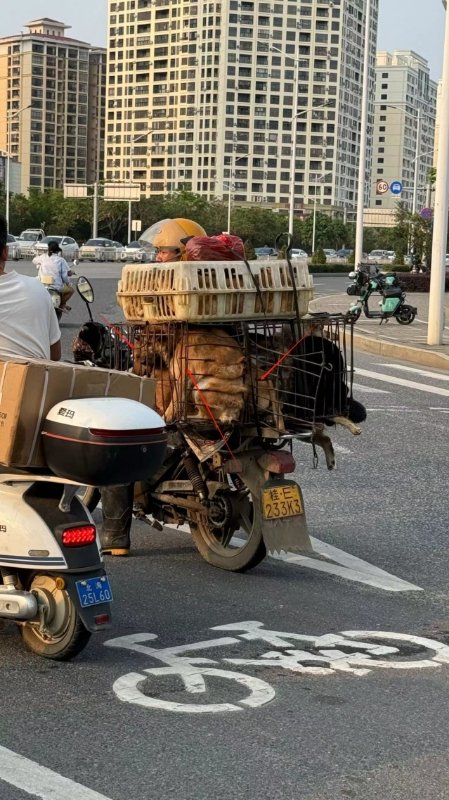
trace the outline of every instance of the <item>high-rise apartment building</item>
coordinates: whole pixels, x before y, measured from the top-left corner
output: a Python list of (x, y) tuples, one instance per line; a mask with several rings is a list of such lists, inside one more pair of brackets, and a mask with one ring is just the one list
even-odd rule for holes
[(44, 17), (27, 24), (28, 33), (0, 38), (0, 104), (3, 112), (0, 118), (0, 149), (21, 163), (21, 191), (26, 193), (30, 187), (41, 189), (60, 188), (66, 183), (93, 181), (102, 173), (106, 66), (106, 51), (66, 36), (67, 25)]
[[(430, 79), (428, 61), (412, 51), (399, 50), (392, 53), (382, 52), (377, 53), (376, 71), (375, 114), (373, 152), (373, 183), (371, 189), (371, 207), (394, 209), (400, 199), (411, 212), (414, 203), (418, 212), (426, 203), (429, 168), (434, 164), (434, 146), (437, 92), (437, 84)], [(399, 181), (403, 187), (402, 195), (395, 195), (389, 189), (383, 194), (376, 193), (376, 181), (383, 181), (390, 186)]]
[[(108, 179), (139, 181), (144, 195), (160, 194), (183, 187), (205, 195), (227, 197), (230, 189), (236, 202), (282, 208), (288, 206), (291, 181), (294, 92), (298, 94), (297, 142), (295, 172), (295, 208), (314, 204), (343, 212), (354, 209), (356, 202), (366, 0), (222, 0), (218, 3), (198, 0), (109, 0), (109, 33), (105, 172)], [(378, 6), (373, 0), (370, 47), (371, 59), (371, 86), (373, 95)]]

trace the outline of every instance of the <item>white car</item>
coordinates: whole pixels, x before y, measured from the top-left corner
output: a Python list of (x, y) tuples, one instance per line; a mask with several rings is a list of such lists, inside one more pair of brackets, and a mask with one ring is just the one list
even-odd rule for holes
[(292, 259), (301, 258), (308, 258), (308, 254), (303, 250), (302, 249), (292, 248), (291, 253), (290, 251), (290, 256)]
[(114, 261), (119, 261), (123, 260), (123, 255), (125, 248), (120, 242), (114, 241), (113, 240), (113, 244), (115, 247), (115, 256)]
[(79, 258), (79, 247), (76, 241), (72, 237), (66, 236), (47, 236), (35, 244), (32, 252), (33, 256), (39, 256), (47, 253), (49, 242), (56, 241), (59, 245), (61, 249), (61, 256), (67, 261), (73, 261)]
[(139, 241), (133, 241), (126, 245), (123, 249), (121, 256), (122, 261), (135, 262), (146, 262), (148, 255), (147, 251), (142, 245)]
[(100, 238), (90, 239), (80, 247), (79, 254), (79, 261), (89, 261), (98, 262), (113, 261), (117, 260), (117, 248), (116, 243), (109, 239), (98, 237)]
[(18, 260), (20, 257), (20, 250), (17, 242), (16, 237), (11, 234), (7, 234), (7, 243), (9, 254), (9, 260)]
[(326, 256), (326, 259), (336, 259), (338, 258), (337, 253), (335, 249), (324, 249), (323, 251)]
[(370, 262), (384, 262), (389, 260), (387, 255), (388, 251), (384, 250), (373, 250), (368, 254), (367, 259)]

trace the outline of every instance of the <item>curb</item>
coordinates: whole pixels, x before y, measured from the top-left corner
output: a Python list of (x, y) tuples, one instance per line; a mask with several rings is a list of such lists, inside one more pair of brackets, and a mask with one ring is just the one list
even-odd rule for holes
[(421, 365), (449, 371), (449, 355), (435, 351), (420, 348), (372, 338), (358, 334), (354, 331), (353, 339), (354, 347), (357, 350), (382, 356), (389, 356)]

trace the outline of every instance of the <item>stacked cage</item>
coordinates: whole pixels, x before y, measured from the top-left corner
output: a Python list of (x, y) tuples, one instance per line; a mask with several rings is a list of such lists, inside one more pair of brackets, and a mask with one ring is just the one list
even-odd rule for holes
[(185, 323), (115, 325), (111, 328), (103, 358), (111, 368), (128, 369), (141, 376), (148, 376), (156, 380), (156, 409), (169, 424), (186, 424), (202, 430), (237, 428), (248, 435), (255, 435), (265, 439), (277, 439), (310, 431), (315, 423), (346, 414), (349, 400), (352, 394), (352, 380), (347, 358), (352, 346), (352, 325), (342, 316), (332, 317), (324, 316), (306, 320), (241, 322), (229, 324), (196, 326)]
[(233, 262), (185, 263), (146, 266), (130, 265), (124, 267), (117, 298), (129, 323), (112, 327), (103, 357), (113, 368), (130, 369), (138, 375), (151, 377), (157, 381), (156, 410), (172, 425), (185, 425), (202, 432), (242, 431), (245, 435), (274, 440), (310, 431), (316, 422), (345, 414), (352, 391), (347, 355), (352, 345), (352, 322), (342, 316), (306, 315), (313, 290), (307, 265), (278, 261), (265, 265)]

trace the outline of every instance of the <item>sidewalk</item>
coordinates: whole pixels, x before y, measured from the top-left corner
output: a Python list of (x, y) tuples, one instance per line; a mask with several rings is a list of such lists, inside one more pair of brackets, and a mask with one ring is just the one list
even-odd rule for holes
[[(362, 315), (354, 327), (354, 345), (355, 349), (374, 354), (406, 360), (413, 363), (449, 371), (449, 327), (445, 328), (442, 345), (430, 347), (427, 343), (427, 327), (429, 294), (409, 293), (406, 300), (409, 304), (418, 308), (417, 317), (411, 325), (405, 326), (398, 324), (394, 318), (380, 325), (378, 320), (371, 320)], [(330, 313), (341, 312), (345, 313), (356, 298), (349, 296), (345, 293), (318, 297), (310, 302), (309, 307), (311, 312), (325, 311)], [(446, 318), (449, 322), (449, 293), (445, 299)], [(377, 296), (372, 296), (371, 301), (371, 309), (377, 310)]]

